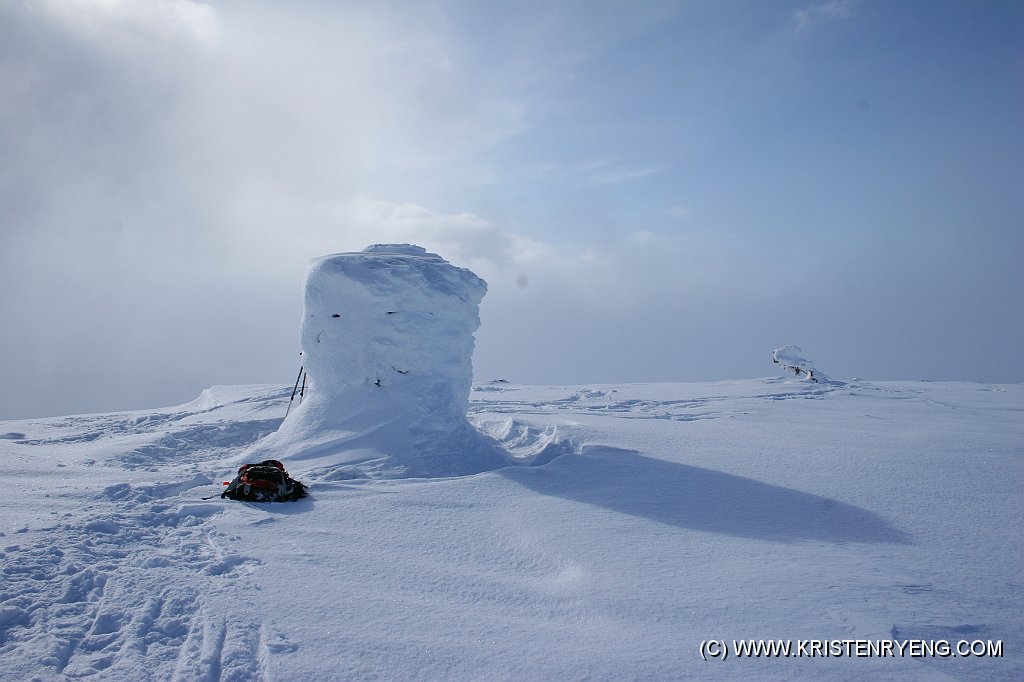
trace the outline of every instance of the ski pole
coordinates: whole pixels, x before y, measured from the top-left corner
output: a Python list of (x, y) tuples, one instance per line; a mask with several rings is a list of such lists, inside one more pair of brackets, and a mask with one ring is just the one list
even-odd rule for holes
[[(304, 364), (300, 369), (296, 379), (295, 385), (290, 399), (288, 408), (286, 409), (286, 413), (285, 418), (287, 417), (299, 386), (299, 381), (303, 374)], [(301, 396), (300, 401), (301, 403)]]

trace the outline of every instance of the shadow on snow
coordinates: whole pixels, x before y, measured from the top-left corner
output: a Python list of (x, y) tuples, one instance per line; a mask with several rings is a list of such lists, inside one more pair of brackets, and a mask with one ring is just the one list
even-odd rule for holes
[(542, 467), (516, 467), (500, 470), (503, 476), (541, 494), (572, 500), (687, 529), (776, 542), (811, 540), (839, 543), (909, 543), (909, 537), (880, 516), (864, 509), (828, 498), (713, 470), (651, 458), (634, 451), (604, 446), (587, 446), (580, 455), (561, 457)]

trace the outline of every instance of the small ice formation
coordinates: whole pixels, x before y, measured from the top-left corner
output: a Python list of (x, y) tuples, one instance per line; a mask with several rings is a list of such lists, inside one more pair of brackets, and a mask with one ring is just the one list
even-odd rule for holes
[(312, 260), (306, 279), (301, 334), (302, 357), (308, 381), (301, 404), (292, 410), (279, 429), (244, 454), (248, 462), (270, 457), (298, 464), (320, 479), (432, 477), (465, 475), (507, 466), (510, 459), (495, 441), (475, 430), (466, 419), (472, 376), (473, 336), (480, 324), (478, 307), (486, 291), (486, 282), (467, 269), (459, 268), (417, 245), (373, 245), (361, 252), (329, 255)]
[(830, 378), (815, 368), (814, 362), (803, 357), (801, 347), (788, 345), (775, 349), (772, 353), (773, 363), (779, 364), (785, 369), (793, 373), (798, 377), (811, 382), (827, 384), (832, 382)]

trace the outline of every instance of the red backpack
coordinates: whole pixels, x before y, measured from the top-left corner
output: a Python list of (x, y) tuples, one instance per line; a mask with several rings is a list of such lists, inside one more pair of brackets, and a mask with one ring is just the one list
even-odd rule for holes
[(297, 500), (307, 495), (305, 485), (291, 478), (279, 460), (265, 460), (257, 464), (245, 464), (240, 467), (235, 478), (222, 493), (221, 497), (239, 500), (265, 502)]

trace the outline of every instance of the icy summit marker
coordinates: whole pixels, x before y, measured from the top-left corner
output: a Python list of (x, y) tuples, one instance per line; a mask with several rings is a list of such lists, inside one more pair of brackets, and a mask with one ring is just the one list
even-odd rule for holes
[(786, 370), (791, 372), (799, 378), (815, 383), (843, 385), (843, 382), (835, 381), (831, 379), (815, 367), (815, 363), (802, 356), (803, 351), (799, 346), (787, 345), (775, 349), (772, 353), (773, 363), (781, 365)]
[(377, 395), (381, 391), (363, 391), (368, 387), (389, 389), (433, 415), (464, 419), (472, 381), (473, 334), (479, 326), (479, 305), (487, 290), (486, 282), (467, 269), (455, 267), (439, 256), (414, 245), (374, 245), (361, 252), (336, 254), (313, 259), (306, 279), (301, 338), (303, 355), (310, 382), (308, 400), (340, 399), (351, 393)]
[(502, 450), (467, 423), (466, 414), (472, 380), (473, 335), (479, 326), (479, 305), (486, 292), (486, 282), (467, 269), (458, 267), (416, 245), (373, 245), (361, 252), (333, 254), (312, 260), (306, 279), (300, 337), (308, 384), (302, 404), (293, 409), (278, 431), (256, 445), (246, 456), (308, 461), (315, 478), (422, 477), (461, 475), (497, 468), (509, 463)]

